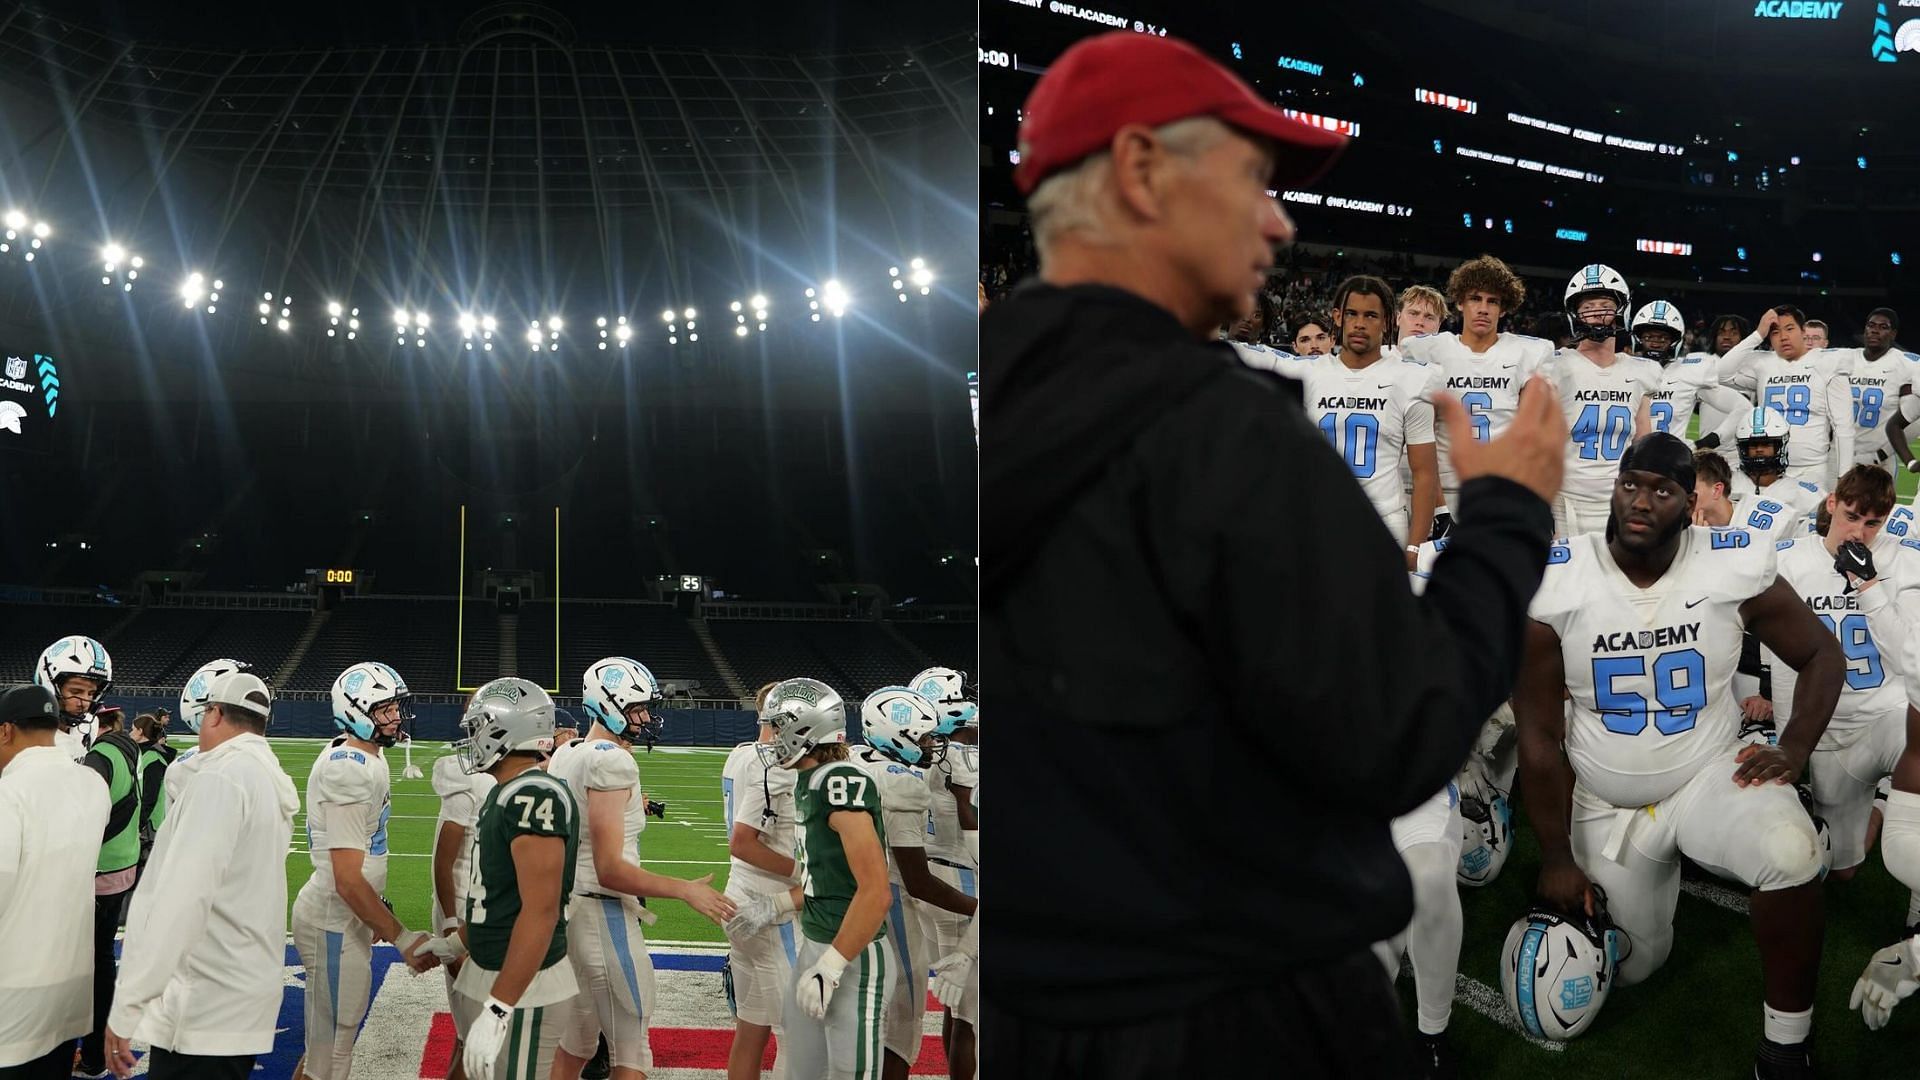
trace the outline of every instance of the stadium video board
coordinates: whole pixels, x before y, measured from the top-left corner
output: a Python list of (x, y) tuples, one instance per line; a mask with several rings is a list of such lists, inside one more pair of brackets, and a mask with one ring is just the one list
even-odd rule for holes
[(17, 355), (0, 348), (0, 416), (0, 451), (47, 453), (52, 450), (52, 433), (61, 391), (58, 361), (48, 355), (26, 351)]

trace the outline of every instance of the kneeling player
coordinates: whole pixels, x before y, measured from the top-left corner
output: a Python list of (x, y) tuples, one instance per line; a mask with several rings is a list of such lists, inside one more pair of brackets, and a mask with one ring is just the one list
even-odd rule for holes
[[(1619, 966), (1621, 984), (1640, 982), (1663, 964), (1671, 950), (1682, 854), (1712, 871), (1750, 886), (1752, 919), (1765, 973), (1764, 1036), (1755, 1065), (1756, 1077), (1811, 1076), (1811, 1015), (1823, 929), (1816, 833), (1793, 788), (1834, 709), (1845, 667), (1836, 640), (1777, 575), (1773, 549), (1745, 531), (1689, 527), (1695, 480), (1691, 450), (1675, 436), (1656, 432), (1635, 441), (1622, 458), (1606, 532), (1557, 542), (1533, 606), (1527, 651), (1514, 696), (1527, 807), (1541, 846), (1540, 897), (1567, 912), (1592, 911), (1591, 883), (1605, 888), (1609, 910), (1629, 941)], [(1799, 674), (1792, 720), (1776, 745), (1742, 745), (1731, 681), (1739, 660), (1743, 624)]]
[(884, 827), (879, 790), (864, 770), (849, 762), (844, 732), (825, 711), (808, 709), (776, 717), (775, 749), (780, 765), (797, 770), (795, 794), (802, 886), (764, 896), (744, 906), (727, 927), (729, 937), (761, 931), (783, 912), (798, 910), (802, 938), (782, 1052), (790, 1077), (836, 1080), (878, 1080), (882, 1075), (885, 1011), (889, 993), (903, 976), (899, 960), (882, 927), (890, 906)]
[[(1906, 743), (1906, 697), (1900, 680), (1891, 674), (1881, 654), (1900, 645), (1899, 639), (1878, 639), (1864, 610), (1866, 605), (1887, 606), (1896, 593), (1912, 584), (1908, 561), (1916, 554), (1881, 529), (1895, 502), (1893, 477), (1875, 465), (1854, 465), (1826, 501), (1821, 535), (1800, 537), (1782, 544), (1776, 557), (1780, 574), (1836, 637), (1847, 662), (1845, 684), (1829, 725), (1808, 762), (1808, 779), (1816, 813), (1826, 820), (1832, 845), (1832, 878), (1847, 881), (1866, 857), (1866, 831), (1878, 782), (1891, 772)], [(1793, 672), (1774, 663), (1775, 720), (1783, 722), (1791, 715)], [(1878, 587), (1860, 593), (1848, 581), (1847, 574), (1881, 579)]]
[(592, 721), (586, 735), (555, 752), (547, 772), (565, 782), (584, 811), (586, 826), (580, 831), (567, 932), (567, 952), (581, 990), (565, 1015), (553, 1075), (561, 1080), (575, 1080), (595, 1053), (597, 1041), (604, 1033), (614, 1080), (640, 1080), (653, 1066), (647, 1031), (653, 1008), (655, 981), (641, 926), (652, 919), (638, 898), (646, 896), (677, 898), (718, 924), (734, 914), (734, 904), (707, 885), (712, 875), (692, 881), (651, 873), (633, 861), (647, 814), (631, 744), (644, 729), (658, 695), (657, 683), (649, 669), (626, 657), (607, 657), (587, 668), (582, 701)]

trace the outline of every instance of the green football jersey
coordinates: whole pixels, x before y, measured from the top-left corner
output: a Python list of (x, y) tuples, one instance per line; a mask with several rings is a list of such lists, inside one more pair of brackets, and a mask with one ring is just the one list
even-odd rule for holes
[(545, 970), (566, 956), (566, 907), (572, 892), (580, 826), (578, 807), (565, 783), (535, 767), (489, 792), (470, 837), (468, 894), (466, 900), (467, 943), (473, 959), (487, 970), (498, 972), (503, 967), (513, 927), (522, 905), (511, 849), (512, 840), (523, 835), (563, 837), (566, 845), (560, 888), (560, 914), (541, 967)]
[[(805, 898), (799, 919), (803, 934), (814, 941), (830, 943), (837, 933), (857, 888), (840, 836), (828, 825), (829, 814), (842, 811), (869, 813), (883, 850), (886, 844), (879, 788), (870, 776), (852, 761), (820, 765), (798, 774), (795, 787), (796, 861), (801, 868)], [(884, 923), (874, 938), (884, 934)]]

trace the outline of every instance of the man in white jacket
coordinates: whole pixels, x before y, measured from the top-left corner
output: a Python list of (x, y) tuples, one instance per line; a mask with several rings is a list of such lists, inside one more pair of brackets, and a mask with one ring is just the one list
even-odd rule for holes
[(108, 1062), (118, 1076), (129, 1076), (134, 1064), (130, 1040), (151, 1046), (149, 1076), (157, 1080), (246, 1080), (256, 1056), (271, 1051), (282, 997), (287, 918), (285, 866), (299, 795), (263, 738), (273, 697), (262, 679), (243, 671), (220, 676), (208, 695), (190, 782), (181, 785), (178, 802), (170, 808), (131, 904), (117, 990), (107, 1024)]
[(16, 685), (0, 689), (0, 958), (0, 1077), (28, 1080), (65, 1080), (72, 1068), (74, 1039), (92, 1029), (93, 943), (91, 934), (93, 878), (109, 810), (107, 788), (55, 744), (58, 717), (53, 695), (39, 686)]

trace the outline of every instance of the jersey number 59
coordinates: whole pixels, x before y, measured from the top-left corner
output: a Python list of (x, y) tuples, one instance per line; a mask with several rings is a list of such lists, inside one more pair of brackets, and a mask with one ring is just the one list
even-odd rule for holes
[(1641, 693), (1616, 688), (1616, 680), (1644, 678), (1647, 674), (1646, 657), (1640, 655), (1601, 657), (1591, 661), (1596, 708), (1608, 731), (1629, 736), (1639, 735), (1646, 726), (1650, 714), (1659, 733), (1672, 735), (1691, 730), (1706, 705), (1705, 658), (1695, 649), (1664, 652), (1655, 657), (1652, 664), (1653, 704)]

